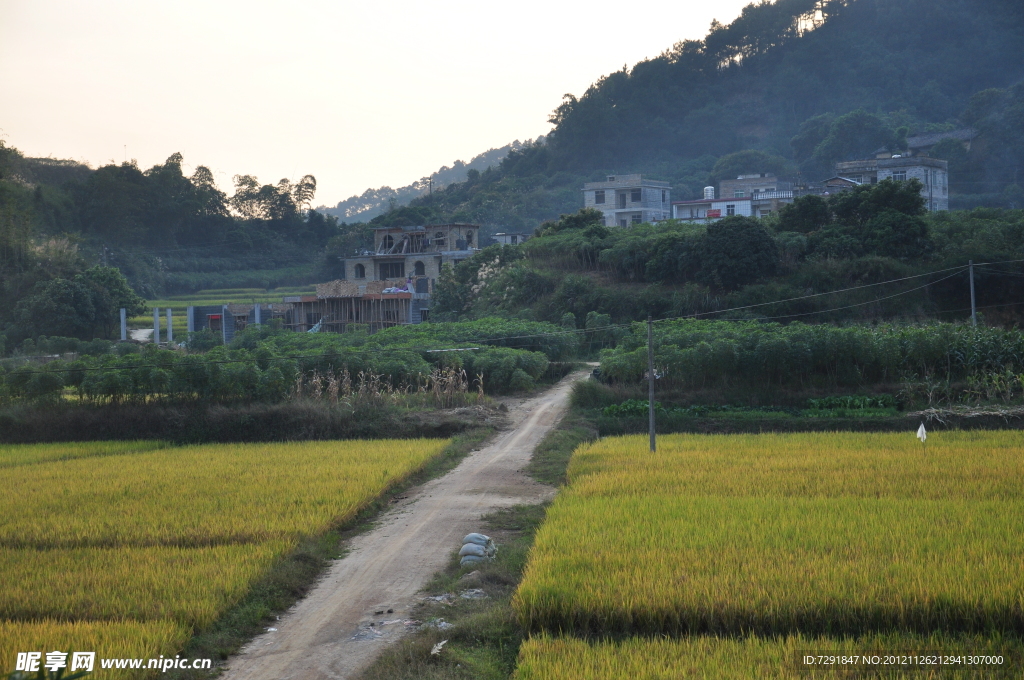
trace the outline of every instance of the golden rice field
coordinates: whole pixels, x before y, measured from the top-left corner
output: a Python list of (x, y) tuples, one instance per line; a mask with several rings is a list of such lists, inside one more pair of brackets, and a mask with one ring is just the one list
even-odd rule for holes
[(0, 547), (57, 547), (175, 545), (196, 546), (292, 539), (324, 530), (334, 523), (347, 518), (397, 480), (423, 465), (448, 443), (441, 440), (381, 440), (338, 442), (306, 442), (283, 444), (222, 444), (159, 450), (120, 457), (75, 460), (6, 469), (5, 480), (19, 492), (0, 497)]
[[(823, 669), (810, 673), (801, 670), (797, 660), (809, 652), (873, 656), (884, 649), (917, 652), (942, 650), (955, 654), (969, 654), (973, 656), (1004, 656), (1003, 664), (990, 663), (984, 675), (973, 669), (951, 667), (940, 678), (1019, 677), (1021, 647), (977, 635), (965, 636), (883, 634), (848, 638), (827, 638), (792, 635), (770, 638), (747, 637), (725, 638), (702, 635), (677, 639), (661, 638), (628, 638), (622, 641), (589, 643), (575, 638), (553, 638), (547, 635), (534, 636), (521, 645), (515, 680), (616, 680), (640, 678), (644, 680), (677, 680), (681, 678), (713, 678), (721, 680), (824, 678), (850, 678), (849, 674)], [(933, 674), (916, 670), (868, 676), (874, 677), (918, 679), (938, 677)], [(1009, 646), (1013, 656), (1003, 653)]]
[(723, 436), (674, 435), (660, 438), (656, 455), (648, 452), (646, 437), (609, 438), (580, 448), (569, 466), (569, 487), (558, 496), (539, 532), (514, 606), (528, 630), (574, 630), (591, 633), (792, 632), (850, 633), (890, 626), (908, 630), (1018, 628), (1024, 624), (1024, 459), (1020, 432), (936, 433), (925, 452), (912, 434), (806, 434)]
[[(95, 651), (97, 658), (155, 658), (161, 655), (172, 656), (181, 649), (191, 635), (191, 630), (186, 626), (170, 621), (77, 621), (73, 622), (46, 620), (28, 622), (0, 620), (0, 655), (5, 673), (13, 669), (17, 653), (25, 651)], [(107, 680), (126, 680), (139, 677), (139, 671), (113, 670), (101, 671), (97, 660), (95, 673), (86, 677)]]
[[(112, 656), (156, 656), (181, 647), (195, 629), (206, 626), (245, 595), (251, 585), (303, 537), (318, 534), (349, 519), (393, 484), (420, 468), (448, 444), (446, 440), (383, 440), (264, 444), (225, 444), (161, 449), (156, 442), (136, 442), (119, 452), (114, 444), (38, 446), (5, 446), (0, 454), (8, 493), (0, 498), (0, 674), (13, 669), (14, 651), (51, 651), (62, 639), (79, 651), (93, 651), (83, 645), (109, 645)], [(95, 677), (118, 677), (102, 670)]]
[[(568, 484), (554, 501), (538, 534), (513, 605), (523, 625), (536, 635), (521, 648), (517, 680), (545, 678), (798, 677), (796, 667), (782, 663), (800, 644), (836, 651), (848, 648), (911, 649), (936, 638), (953, 649), (997, 648), (1015, 653), (1019, 674), (1024, 612), (1024, 436), (1020, 431), (934, 433), (925, 449), (912, 434), (820, 433), (719, 436), (675, 435), (659, 437), (658, 453), (650, 454), (646, 436), (607, 438), (578, 448), (569, 466)], [(614, 638), (619, 642), (582, 642), (572, 635), (594, 640)]]
[(0, 468), (10, 467), (32, 463), (79, 458), (132, 453), (158, 449), (166, 447), (168, 443), (160, 441), (140, 440), (136, 441), (103, 441), (35, 444), (21, 445), (0, 444)]

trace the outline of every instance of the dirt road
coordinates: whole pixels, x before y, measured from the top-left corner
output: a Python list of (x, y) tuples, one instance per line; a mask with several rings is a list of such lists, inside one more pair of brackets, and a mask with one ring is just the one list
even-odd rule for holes
[(583, 375), (578, 373), (568, 377), (541, 395), (510, 406), (511, 428), (497, 435), (490, 445), (470, 454), (450, 473), (409, 491), (408, 497), (386, 513), (372, 530), (352, 539), (349, 554), (336, 562), (322, 581), (269, 631), (250, 642), (237, 657), (230, 659), (225, 677), (231, 680), (341, 679), (353, 677), (373, 660), (382, 646), (401, 637), (413, 606), (419, 601), (419, 591), (435, 572), (443, 568), (465, 534), (479, 529), (479, 517), (501, 507), (540, 502), (553, 496), (554, 489), (531, 480), (522, 472), (537, 444), (557, 422), (564, 410), (572, 383)]

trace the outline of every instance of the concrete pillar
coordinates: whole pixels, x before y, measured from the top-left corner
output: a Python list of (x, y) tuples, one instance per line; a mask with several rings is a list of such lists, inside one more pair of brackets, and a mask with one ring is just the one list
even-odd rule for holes
[(254, 323), (257, 325), (261, 325), (261, 306), (258, 302), (255, 307), (255, 315), (254, 319), (255, 319)]
[(194, 306), (188, 306), (186, 311), (187, 321), (187, 332), (190, 334), (195, 331)]
[(167, 343), (173, 342), (172, 317), (172, 308), (167, 308), (166, 312), (167, 322), (166, 339)]
[(125, 308), (120, 308), (120, 316), (121, 340), (123, 341), (127, 340), (126, 310)]
[[(227, 305), (222, 305), (222, 339), (225, 345), (229, 342), (228, 326), (229, 314)], [(233, 319), (232, 317), (231, 322), (233, 327)]]
[(153, 342), (158, 345), (160, 342), (160, 321), (159, 308), (155, 306), (153, 310), (154, 329), (153, 338)]

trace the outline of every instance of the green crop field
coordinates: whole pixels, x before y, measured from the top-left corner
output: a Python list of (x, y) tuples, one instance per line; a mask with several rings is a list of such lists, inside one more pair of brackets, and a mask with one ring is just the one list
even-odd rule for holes
[[(605, 636), (681, 636), (686, 658), (704, 668), (698, 638), (708, 635), (776, 637), (798, 635), (822, 636), (824, 647), (881, 633), (896, 634), (903, 649), (917, 645), (917, 636), (1007, 634), (1009, 649), (1021, 649), (1016, 635), (1024, 626), (1024, 440), (1019, 432), (941, 432), (930, 437), (926, 448), (910, 434), (833, 433), (727, 436), (672, 435), (659, 438), (658, 453), (647, 451), (647, 437), (608, 438), (579, 448), (569, 465), (569, 485), (556, 499), (539, 533), (514, 604), (523, 626), (534, 632)], [(524, 669), (544, 667), (537, 659), (561, 643), (542, 640), (524, 650)], [(538, 670), (522, 670), (521, 677), (583, 677)], [(761, 654), (739, 647), (728, 653), (753, 658)], [(575, 648), (585, 655), (604, 655), (600, 648)], [(550, 663), (567, 663), (565, 655), (553, 652)], [(705, 677), (745, 677), (738, 671)], [(679, 648), (662, 649), (670, 658)]]
[[(195, 631), (205, 627), (242, 598), (267, 569), (307, 536), (316, 535), (350, 518), (393, 484), (424, 465), (448, 444), (443, 440), (378, 440), (169, 447), (160, 442), (104, 442), (0, 447), (0, 462), (8, 492), (0, 501), (0, 675), (13, 670), (17, 652), (62, 650), (97, 651), (99, 657), (154, 657), (175, 654)], [(143, 677), (100, 671), (95, 677)]]

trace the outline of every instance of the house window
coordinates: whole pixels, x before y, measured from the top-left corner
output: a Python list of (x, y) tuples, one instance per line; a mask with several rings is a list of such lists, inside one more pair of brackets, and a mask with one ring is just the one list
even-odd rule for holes
[(634, 225), (642, 223), (643, 219), (642, 213), (636, 213), (631, 216), (631, 221)]
[(385, 252), (391, 250), (394, 246), (394, 238), (390, 235), (385, 235), (382, 241), (382, 248)]
[(729, 216), (735, 215), (735, 205), (733, 204), (727, 204), (726, 209), (726, 215)]
[(892, 174), (892, 179), (896, 181), (907, 181), (907, 175), (906, 171), (894, 171)]
[(467, 244), (471, 246), (473, 243), (473, 232), (469, 230), (466, 234), (466, 240)]
[(594, 196), (594, 200), (595, 204), (605, 204), (605, 190), (596, 190)]
[(742, 190), (734, 190), (734, 198), (742, 198), (745, 196), (745, 192)]
[(433, 244), (439, 248), (443, 250), (446, 245), (445, 233), (440, 231), (435, 233), (433, 240)]
[(627, 220), (623, 219), (619, 219), (618, 222), (619, 226), (624, 228), (628, 226), (628, 224)]
[(421, 322), (428, 322), (429, 320), (429, 309), (422, 309), (421, 308), (420, 313)]
[(636, 203), (641, 202), (642, 198), (642, 194), (641, 189), (631, 189), (631, 196), (630, 201)]
[(662, 197), (662, 201), (664, 204), (667, 200), (667, 191), (663, 189), (661, 193)]
[(425, 264), (421, 261), (417, 261), (414, 265), (414, 271), (416, 276), (425, 276)]
[(383, 262), (379, 264), (380, 279), (382, 280), (386, 279), (401, 278), (405, 276), (405, 262), (383, 263)]
[(618, 206), (621, 210), (626, 207), (627, 197), (626, 193), (624, 192), (618, 194), (619, 203)]
[(363, 264), (356, 264), (354, 270), (354, 274), (355, 278), (360, 279), (365, 278), (365, 268)]

